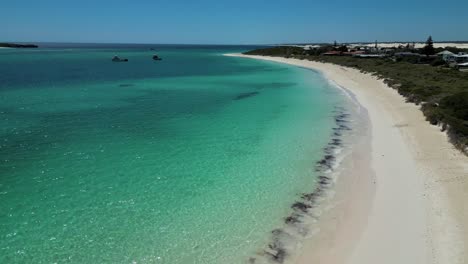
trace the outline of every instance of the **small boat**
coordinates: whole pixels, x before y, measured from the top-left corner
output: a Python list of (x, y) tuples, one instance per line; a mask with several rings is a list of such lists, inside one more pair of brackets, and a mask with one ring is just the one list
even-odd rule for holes
[(156, 60), (159, 61), (163, 59), (158, 56), (159, 55), (154, 54), (152, 58), (154, 60)]
[(123, 59), (115, 55), (112, 59), (113, 62), (128, 62), (128, 59)]

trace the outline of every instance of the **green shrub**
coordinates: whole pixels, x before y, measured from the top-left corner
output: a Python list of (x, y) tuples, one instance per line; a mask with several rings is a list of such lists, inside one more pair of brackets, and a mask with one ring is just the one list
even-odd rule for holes
[(435, 59), (429, 64), (432, 66), (439, 66), (446, 65), (446, 62), (441, 58), (439, 57)]

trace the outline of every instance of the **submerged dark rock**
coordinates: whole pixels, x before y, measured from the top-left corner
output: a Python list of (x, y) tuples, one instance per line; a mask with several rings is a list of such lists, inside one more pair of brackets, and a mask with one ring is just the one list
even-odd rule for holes
[(288, 224), (293, 224), (301, 222), (299, 219), (299, 215), (293, 214), (285, 218), (285, 223)]
[(339, 125), (339, 129), (342, 130), (351, 130), (351, 128), (345, 125)]
[(272, 242), (268, 244), (268, 246), (264, 251), (265, 255), (269, 256), (272, 261), (279, 263), (283, 263), (287, 254), (282, 242), (280, 241), (286, 237), (290, 235), (281, 229), (274, 229), (272, 232), (273, 237), (272, 238)]
[(130, 87), (134, 86), (134, 84), (120, 84), (119, 87)]
[(328, 185), (329, 184), (329, 180), (327, 179), (320, 179), (319, 182), (320, 185)]
[(318, 178), (321, 180), (330, 180), (330, 178), (326, 176), (319, 176)]
[(326, 165), (327, 163), (328, 162), (324, 159), (323, 159), (319, 161), (318, 160), (318, 164), (322, 165)]
[(317, 162), (318, 165), (325, 166), (329, 168), (331, 168), (331, 164), (335, 159), (336, 158), (332, 155), (325, 155), (321, 160)]
[(233, 100), (239, 100), (254, 96), (259, 94), (260, 93), (256, 91), (254, 92), (243, 93), (236, 96)]
[(344, 113), (340, 113), (335, 116), (335, 120), (336, 122), (340, 122), (341, 121), (346, 122), (349, 115), (350, 114)]
[(344, 119), (350, 116), (348, 113), (341, 113), (337, 115), (336, 118), (340, 119)]
[(303, 202), (295, 202), (291, 207), (294, 209), (299, 210), (303, 212), (307, 212), (312, 206), (307, 204)]
[(336, 117), (335, 120), (336, 123), (346, 123), (349, 121), (343, 118), (340, 118)]
[(333, 138), (330, 144), (330, 145), (337, 146), (341, 145), (342, 141), (343, 140), (339, 139), (335, 138), (334, 140)]
[(334, 147), (329, 145), (324, 148), (324, 153), (326, 154), (330, 154), (334, 148)]
[(319, 195), (317, 192), (312, 192), (314, 193), (308, 193), (302, 194), (301, 198), (305, 200), (313, 202)]
[(272, 254), (271, 255), (274, 261), (278, 262), (279, 263), (283, 263), (286, 256), (286, 250), (283, 248), (278, 248), (276, 251), (276, 253)]
[(278, 237), (282, 235), (285, 235), (285, 232), (281, 229), (275, 229), (270, 232), (275, 236), (275, 241), (277, 238)]
[(283, 263), (286, 256), (286, 251), (280, 242), (276, 239), (276, 240), (269, 244), (267, 249), (264, 252), (274, 261), (278, 263)]

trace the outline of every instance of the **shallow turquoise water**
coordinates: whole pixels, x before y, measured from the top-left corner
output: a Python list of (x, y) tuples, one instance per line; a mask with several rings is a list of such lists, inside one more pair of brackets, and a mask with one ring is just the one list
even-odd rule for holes
[[(0, 263), (7, 263), (243, 263), (268, 241), (271, 230), (282, 225), (283, 219), (290, 211), (290, 205), (301, 193), (311, 191), (315, 183), (314, 163), (323, 155), (322, 150), (329, 140), (334, 122), (332, 110), (344, 100), (320, 75), (308, 70), (267, 62), (221, 56), (224, 52), (240, 51), (239, 47), (176, 47), (167, 46), (157, 48), (164, 61), (155, 62), (150, 59), (154, 51), (143, 48), (0, 50)], [(115, 54), (129, 59), (129, 63), (113, 63), (109, 60)]]

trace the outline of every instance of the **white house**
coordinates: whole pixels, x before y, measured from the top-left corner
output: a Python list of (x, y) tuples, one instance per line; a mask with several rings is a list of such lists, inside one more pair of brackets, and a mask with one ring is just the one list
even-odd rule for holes
[(448, 58), (455, 54), (447, 50), (443, 50), (445, 51), (442, 51), (436, 54), (437, 56), (441, 56), (444, 61), (448, 61)]
[(457, 63), (463, 63), (468, 62), (468, 54), (462, 53), (458, 53), (460, 54), (447, 55), (445, 60), (448, 62)]

